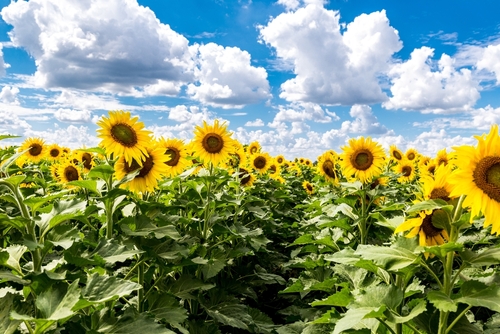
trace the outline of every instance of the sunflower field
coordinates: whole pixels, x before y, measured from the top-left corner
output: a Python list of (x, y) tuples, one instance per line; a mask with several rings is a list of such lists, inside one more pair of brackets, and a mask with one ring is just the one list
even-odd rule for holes
[(500, 137), (497, 124), (487, 133), (476, 136), (477, 144), (440, 150), (435, 157), (426, 157), (413, 148), (404, 152), (394, 145), (387, 151), (368, 136), (349, 140), (339, 153), (328, 149), (313, 162), (306, 158), (286, 159), (283, 155), (271, 156), (256, 142), (243, 144), (234, 139), (226, 124), (216, 121), (197, 126), (191, 143), (173, 138), (156, 138), (139, 119), (124, 111), (112, 111), (98, 122), (99, 147), (71, 149), (30, 137), (20, 145), (0, 148), (0, 333), (94, 333), (164, 333), (199, 334), (232, 333), (308, 334), (321, 333), (500, 333), (500, 250), (497, 236), (500, 231)]

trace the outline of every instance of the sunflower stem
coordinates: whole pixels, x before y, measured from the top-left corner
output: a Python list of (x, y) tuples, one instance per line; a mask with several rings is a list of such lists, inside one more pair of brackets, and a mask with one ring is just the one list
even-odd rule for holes
[(360, 239), (360, 244), (366, 244), (367, 240), (367, 235), (366, 220), (366, 192), (364, 188), (361, 191), (361, 216), (359, 220), (358, 225), (360, 231), (360, 235), (361, 241)]
[(204, 242), (206, 240), (208, 235), (209, 226), (210, 208), (210, 199), (211, 189), (212, 183), (211, 178), (213, 175), (213, 165), (210, 161), (209, 168), (209, 179), (207, 185), (207, 193), (205, 209), (204, 216), (204, 224), (202, 236)]
[(138, 277), (137, 279), (139, 284), (141, 285), (141, 289), (138, 290), (138, 311), (139, 313), (143, 312), (144, 292), (145, 292), (144, 283), (144, 262), (140, 260), (140, 263), (138, 267), (138, 272), (137, 270)]
[(112, 239), (113, 237), (113, 210), (112, 212), (113, 201), (109, 198), (105, 205), (106, 209), (106, 239)]

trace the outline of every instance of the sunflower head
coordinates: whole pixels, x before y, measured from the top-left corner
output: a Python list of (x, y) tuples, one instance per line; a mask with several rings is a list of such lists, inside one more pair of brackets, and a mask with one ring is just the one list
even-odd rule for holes
[(54, 143), (54, 144), (49, 145), (47, 148), (47, 157), (49, 160), (54, 161), (59, 160), (64, 154), (63, 150), (59, 145)]
[(279, 165), (283, 165), (286, 161), (285, 157), (283, 155), (280, 155), (276, 156), (275, 160)]
[(314, 192), (314, 186), (308, 181), (304, 181), (302, 184), (302, 186), (308, 195), (312, 195)]
[(411, 148), (407, 150), (405, 154), (405, 158), (410, 161), (416, 161), (418, 157), (419, 156), (418, 151), (413, 148)]
[(261, 146), (258, 141), (253, 141), (255, 142), (250, 143), (247, 148), (247, 152), (249, 155), (253, 155), (259, 153), (261, 150)]
[(251, 172), (243, 168), (240, 168), (239, 170), (238, 177), (240, 181), (241, 186), (248, 187), (252, 186), (255, 181), (256, 178), (255, 177)]
[(202, 162), (207, 163), (211, 162), (214, 166), (218, 166), (221, 162), (225, 161), (234, 150), (234, 143), (230, 133), (226, 130), (227, 126), (225, 123), (220, 124), (218, 120), (215, 120), (213, 125), (208, 125), (205, 120), (202, 127), (196, 125), (195, 132), (195, 138), (193, 139), (192, 146), (195, 152), (195, 155), (199, 157)]
[(398, 161), (402, 160), (403, 159), (404, 155), (400, 149), (398, 149), (396, 145), (391, 145), (389, 150), (391, 159)]
[(435, 161), (437, 166), (442, 165), (447, 165), (449, 160), (448, 154), (446, 148), (439, 151), (438, 152), (435, 158)]
[(271, 157), (268, 153), (259, 153), (252, 155), (250, 158), (250, 163), (252, 168), (257, 171), (261, 174), (265, 173), (268, 170), (271, 163), (272, 158)]
[(157, 148), (164, 148), (164, 153), (167, 157), (167, 159), (164, 163), (169, 167), (165, 175), (169, 177), (174, 177), (182, 173), (186, 167), (190, 165), (188, 158), (187, 160), (188, 152), (187, 147), (185, 146), (183, 141), (179, 139), (169, 139), (161, 138), (157, 144)]
[(317, 169), (320, 175), (322, 175), (327, 181), (331, 181), (336, 183), (338, 181), (338, 177), (336, 169), (337, 156), (333, 155), (330, 151), (325, 151), (322, 155), (318, 157)]
[(76, 188), (70, 185), (66, 185), (69, 182), (73, 181), (82, 180), (82, 170), (80, 166), (76, 164), (72, 161), (68, 159), (64, 162), (57, 164), (57, 170), (54, 171), (53, 174), (58, 181), (62, 183), (69, 188)]
[(364, 183), (370, 182), (372, 178), (381, 174), (385, 161), (385, 154), (381, 145), (375, 142), (369, 137), (365, 138), (361, 137), (358, 139), (350, 139), (347, 146), (343, 147), (342, 161), (339, 161), (345, 176), (349, 178), (353, 175), (357, 179)]
[(125, 161), (131, 164), (133, 160), (142, 164), (143, 158), (148, 155), (146, 148), (149, 145), (151, 132), (144, 129), (144, 123), (138, 121), (138, 117), (131, 118), (130, 112), (120, 111), (109, 111), (109, 118), (103, 117), (96, 124), (100, 127), (97, 131), (98, 137), (102, 139), (98, 146), (105, 148), (108, 156), (113, 155), (114, 158), (124, 156)]
[(397, 178), (398, 182), (403, 183), (407, 183), (412, 181), (416, 178), (417, 174), (416, 170), (416, 166), (414, 162), (406, 159), (402, 159), (404, 160), (399, 161), (394, 168), (395, 173), (400, 174), (400, 177)]
[(21, 152), (26, 150), (28, 151), (24, 154), (28, 160), (34, 163), (38, 163), (39, 162), (46, 157), (47, 151), (47, 146), (42, 138), (32, 137), (25, 140), (21, 145), (19, 151)]

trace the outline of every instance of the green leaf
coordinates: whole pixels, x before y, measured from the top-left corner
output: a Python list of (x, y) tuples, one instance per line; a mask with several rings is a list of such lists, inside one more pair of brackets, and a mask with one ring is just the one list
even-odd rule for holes
[(70, 200), (62, 200), (55, 203), (50, 213), (40, 215), (40, 221), (36, 223), (42, 231), (42, 237), (46, 234), (54, 227), (68, 220), (73, 219), (78, 219), (85, 209), (88, 201), (82, 201), (78, 199), (74, 199)]
[(411, 320), (426, 311), (426, 307), (427, 303), (424, 299), (415, 299), (411, 301), (417, 304), (411, 309), (410, 313), (405, 316), (400, 316), (392, 315), (392, 313), (390, 313), (391, 315), (390, 321), (397, 323), (405, 323)]
[(74, 180), (76, 181), (71, 181), (66, 184), (70, 185), (75, 186), (86, 189), (91, 192), (92, 192), (100, 196), (101, 194), (99, 190), (97, 188), (97, 181), (95, 180)]
[(80, 241), (80, 231), (72, 226), (70, 225), (59, 225), (50, 231), (47, 235), (46, 240), (55, 246), (59, 246), (65, 249), (69, 249), (75, 241)]
[(142, 286), (136, 283), (118, 278), (113, 276), (101, 275), (95, 273), (90, 277), (88, 278), (86, 286), (83, 288), (82, 293), (83, 297), (88, 301), (94, 303), (100, 303), (126, 296), (137, 290), (142, 289)]
[(433, 200), (429, 200), (417, 203), (410, 207), (407, 211), (409, 213), (416, 212), (439, 209), (447, 207), (449, 208), (453, 208), (454, 207), (450, 205), (449, 206), (447, 202), (441, 199), (437, 199)]
[(98, 333), (111, 334), (149, 333), (162, 334), (174, 334), (176, 333), (168, 329), (163, 325), (157, 323), (145, 313), (138, 314), (134, 309), (128, 308), (122, 316), (117, 319), (115, 318), (109, 318), (99, 325)]
[(214, 287), (216, 285), (204, 283), (203, 281), (194, 278), (187, 274), (184, 274), (172, 283), (169, 284), (170, 287), (169, 292), (174, 295), (180, 298), (187, 299), (193, 299), (196, 298), (189, 293), (198, 290), (208, 290)]
[(174, 225), (168, 225), (159, 227), (154, 225), (149, 217), (141, 215), (137, 216), (133, 216), (125, 218), (120, 221), (120, 227), (126, 235), (135, 236), (145, 236), (154, 235), (158, 239), (166, 237), (176, 240), (182, 239)]
[(22, 174), (24, 175), (17, 175), (11, 176), (5, 180), (3, 180), (8, 182), (14, 186), (17, 187), (26, 179), (26, 175)]
[(383, 317), (383, 313), (385, 310), (385, 306), (383, 305), (379, 307), (370, 307), (354, 308), (347, 310), (343, 317), (337, 321), (333, 334), (338, 334), (348, 329), (357, 328), (361, 325), (361, 329), (362, 328), (367, 326), (363, 324), (363, 320), (366, 317), (370, 318), (375, 317)]
[(114, 239), (102, 239), (99, 243), (94, 252), (89, 255), (89, 258), (93, 258), (95, 255), (99, 255), (106, 263), (108, 266), (117, 262), (123, 262), (128, 259), (132, 258), (136, 255), (143, 253), (144, 252), (136, 249), (130, 249), (126, 246)]
[(86, 148), (78, 149), (76, 151), (86, 152), (99, 154), (104, 156), (106, 153), (105, 149), (101, 147), (94, 147), (90, 148)]
[(15, 320), (10, 318), (10, 314), (14, 307), (14, 301), (17, 296), (11, 293), (7, 293), (8, 294), (1, 296), (0, 311), (0, 333), (7, 334), (11, 334), (15, 333), (19, 325), (23, 321), (19, 320)]
[(154, 315), (156, 320), (163, 321), (170, 324), (180, 324), (184, 322), (188, 317), (187, 310), (179, 304), (179, 300), (172, 296), (164, 294), (158, 295), (153, 294), (151, 299), (155, 301), (151, 304), (150, 311)]
[(430, 291), (427, 295), (427, 299), (438, 309), (441, 311), (446, 312), (456, 312), (457, 310), (458, 304), (452, 299), (442, 292), (440, 291)]
[(72, 309), (80, 299), (80, 292), (78, 285), (79, 280), (77, 279), (67, 288), (66, 284), (60, 283), (51, 285), (48, 290), (44, 291), (38, 295), (35, 304), (40, 311), (43, 319), (56, 321), (70, 317), (76, 313)]
[(371, 285), (363, 289), (358, 290), (357, 293), (353, 292), (354, 300), (350, 306), (351, 307), (379, 307), (380, 305), (384, 305), (393, 310), (396, 310), (402, 301), (403, 299), (403, 292), (398, 288), (394, 285), (378, 284), (380, 285)]
[(489, 248), (479, 253), (475, 253), (467, 249), (460, 253), (463, 260), (472, 265), (481, 267), (482, 266), (496, 265), (500, 264), (500, 248)]
[(26, 227), (30, 220), (21, 216), (12, 217), (7, 215), (8, 214), (1, 214), (0, 212), (0, 223), (3, 225), (11, 226), (15, 228), (24, 234), (25, 232), (26, 234)]
[(406, 249), (398, 247), (386, 247), (367, 245), (359, 245), (354, 254), (361, 256), (364, 259), (368, 259), (373, 261), (387, 271), (398, 271), (418, 262), (419, 258), (416, 254)]
[(28, 149), (25, 150), (17, 153), (13, 155), (3, 162), (0, 167), (0, 171), (1, 173), (5, 173), (10, 166), (11, 165), (20, 157), (24, 154), (30, 150)]
[(496, 312), (500, 312), (500, 286), (496, 285), (487, 286), (486, 284), (476, 281), (466, 281), (462, 286), (459, 293), (460, 297), (454, 301), (458, 303), (464, 303), (473, 306), (486, 307)]
[(225, 302), (214, 306), (210, 308), (205, 308), (205, 310), (209, 316), (221, 324), (241, 329), (248, 330), (248, 326), (247, 324), (252, 322), (252, 317), (248, 314), (246, 306), (241, 304), (237, 304), (229, 302)]
[[(14, 274), (10, 271), (0, 271), (0, 283), (7, 282), (13, 282), (24, 285), (29, 285), (31, 282), (28, 280), (26, 280), (21, 277)], [(1, 255), (1, 251), (0, 253)]]
[(88, 176), (90, 178), (99, 178), (107, 182), (112, 175), (114, 174), (114, 170), (112, 166), (105, 164), (101, 164), (103, 165), (98, 165), (94, 167), (89, 171)]
[(353, 301), (353, 298), (348, 288), (343, 288), (341, 291), (328, 297), (327, 298), (320, 301), (315, 301), (310, 304), (314, 307), (319, 306), (338, 306), (345, 307), (350, 304), (349, 303)]
[(0, 140), (15, 138), (21, 138), (21, 136), (13, 135), (0, 135)]
[(207, 280), (217, 275), (226, 265), (226, 261), (221, 259), (210, 259), (207, 264), (205, 264), (201, 266), (204, 279)]
[(62, 197), (68, 194), (68, 190), (64, 190), (62, 191), (41, 197), (31, 197), (27, 198), (23, 201), (26, 205), (30, 207), (32, 211), (38, 211), (40, 207), (41, 207), (46, 203)]
[(260, 310), (252, 308), (248, 308), (248, 313), (251, 317), (253, 321), (249, 325), (251, 332), (256, 333), (272, 333), (277, 326), (273, 323), (272, 319), (265, 314), (260, 311)]
[(428, 247), (423, 247), (423, 249), (427, 252), (435, 255), (441, 258), (445, 257), (447, 253), (452, 252), (461, 252), (463, 249), (463, 245), (458, 243), (453, 243), (449, 242), (451, 243), (445, 243), (441, 245), (439, 245)]
[(23, 245), (12, 245), (0, 251), (0, 264), (14, 270), (22, 275), (22, 270), (19, 262), (21, 258), (28, 248)]

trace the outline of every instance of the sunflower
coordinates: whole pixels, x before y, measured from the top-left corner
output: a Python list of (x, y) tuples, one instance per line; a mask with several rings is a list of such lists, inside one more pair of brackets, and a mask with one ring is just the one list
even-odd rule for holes
[(500, 138), (498, 132), (498, 125), (493, 125), (490, 130), (488, 136), (476, 136), (478, 143), (476, 147), (466, 145), (458, 147), (454, 147), (456, 154), (456, 162), (457, 168), (450, 176), (449, 181), (454, 187), (450, 194), (451, 197), (465, 194), (466, 198), (463, 202), (463, 207), (471, 207), (471, 220), (480, 213), (485, 215), (484, 227), (492, 226), (491, 233), (500, 233), (500, 222), (497, 217), (500, 217)]
[(121, 185), (122, 188), (127, 188), (132, 191), (138, 193), (142, 193), (148, 191), (154, 191), (158, 184), (159, 180), (168, 173), (169, 167), (166, 163), (170, 158), (167, 154), (166, 156), (164, 147), (155, 147), (153, 148), (147, 148), (146, 157), (140, 164), (134, 160), (129, 164), (122, 155), (115, 164), (115, 176), (119, 181), (128, 174), (140, 168), (140, 171), (132, 180)]
[(214, 166), (218, 166), (222, 162), (227, 159), (234, 150), (234, 141), (231, 137), (231, 133), (226, 130), (227, 126), (225, 123), (219, 124), (219, 120), (215, 120), (213, 125), (209, 126), (204, 120), (203, 127), (196, 126), (195, 131), (195, 137), (192, 142), (192, 146), (195, 152), (195, 155), (199, 157), (203, 163), (211, 162)]
[(318, 157), (317, 171), (318, 169), (319, 174), (323, 176), (327, 181), (331, 181), (337, 184), (338, 180), (338, 176), (336, 170), (336, 164), (337, 158), (329, 150)]
[[(82, 180), (82, 175), (81, 168), (76, 164), (73, 161), (67, 160), (57, 165), (58, 167), (56, 171), (52, 173), (55, 177), (57, 175), (56, 179), (60, 182), (64, 184), (73, 181)], [(70, 188), (73, 186), (69, 186)]]
[(400, 149), (398, 149), (396, 145), (391, 145), (389, 150), (390, 154), (390, 157), (394, 160), (399, 161), (403, 159), (404, 155)]
[(342, 147), (343, 151), (342, 158), (340, 164), (346, 177), (353, 175), (359, 180), (364, 183), (370, 182), (372, 178), (380, 175), (385, 162), (385, 154), (381, 145), (373, 141), (370, 137), (366, 138), (362, 137), (358, 139), (349, 139), (349, 145)]
[(405, 155), (406, 159), (410, 161), (416, 161), (418, 157), (419, 156), (418, 151), (413, 148), (409, 148), (406, 152)]
[(305, 180), (302, 184), (302, 186), (305, 190), (308, 193), (306, 194), (312, 195), (314, 192), (314, 187), (310, 182), (306, 181)]
[(421, 180), (422, 182), (422, 186), (423, 200), (437, 199), (441, 199), (445, 201), (449, 201), (451, 199), (450, 195), (453, 189), (453, 185), (449, 183), (449, 178), (451, 174), (451, 167), (448, 165), (439, 165), (435, 170), (434, 176), (428, 175), (424, 175)]
[(279, 155), (275, 157), (275, 161), (280, 165), (283, 165), (286, 161), (285, 157), (283, 155)]
[(425, 165), (431, 161), (431, 158), (430, 157), (421, 155), (418, 160), (418, 164), (421, 165)]
[(436, 163), (437, 166), (442, 165), (442, 164), (447, 165), (449, 160), (449, 158), (445, 148), (439, 151), (438, 152), (435, 159)]
[(89, 172), (92, 167), (94, 166), (94, 156), (92, 153), (83, 151), (84, 150), (74, 150), (68, 157), (68, 159), (75, 163), (80, 165), (83, 166), (85, 172)]
[(138, 117), (131, 118), (130, 112), (120, 111), (109, 111), (109, 118), (104, 117), (96, 123), (101, 128), (97, 130), (98, 137), (102, 139), (98, 146), (104, 147), (108, 156), (119, 157), (123, 156), (126, 162), (131, 165), (134, 161), (142, 166), (142, 162), (147, 154), (146, 146), (148, 147), (151, 140), (150, 136), (151, 132), (144, 129), (144, 123), (138, 121)]
[(227, 161), (227, 166), (228, 168), (232, 168), (234, 169), (243, 166), (247, 166), (248, 164), (248, 159), (243, 147), (244, 146), (238, 145), (236, 145), (235, 148), (234, 152), (230, 153), (230, 157)]
[(52, 161), (55, 161), (61, 158), (63, 155), (64, 154), (62, 148), (57, 144), (52, 144), (47, 147), (47, 158)]
[(174, 177), (180, 174), (184, 171), (186, 167), (190, 165), (190, 161), (187, 159), (188, 155), (188, 151), (182, 140), (178, 139), (169, 139), (161, 138), (158, 143), (157, 146), (164, 149), (164, 154), (167, 155), (167, 161), (164, 163), (169, 166), (166, 176), (169, 177)]
[(240, 168), (239, 171), (238, 177), (242, 186), (248, 187), (252, 186), (255, 181), (256, 178), (255, 177), (252, 173), (247, 170), (243, 168)]
[(40, 138), (35, 137), (31, 137), (24, 141), (19, 149), (19, 152), (24, 152), (22, 151), (29, 150), (24, 154), (28, 159), (28, 160), (34, 163), (38, 163), (39, 162), (46, 157), (47, 151), (47, 147), (44, 140)]
[(58, 182), (61, 182), (61, 179), (59, 175), (59, 169), (61, 165), (60, 163), (52, 163), (49, 168), (52, 178)]
[(268, 153), (259, 153), (252, 155), (250, 158), (250, 164), (252, 168), (256, 170), (261, 174), (265, 173), (269, 168), (271, 163), (271, 159), (272, 159)]
[(378, 186), (387, 186), (389, 182), (389, 178), (388, 177), (384, 177), (380, 176), (382, 177), (378, 177), (374, 179), (373, 179), (370, 185), (370, 189), (374, 189)]
[(276, 159), (272, 159), (271, 157), (271, 161), (268, 170), (271, 177), (276, 177), (280, 175), (281, 173), (281, 166), (277, 163)]
[(247, 153), (250, 155), (252, 155), (260, 152), (261, 148), (260, 144), (256, 141), (250, 143), (247, 148)]
[[(431, 246), (444, 244), (446, 240), (450, 240), (446, 230), (439, 228), (434, 225), (434, 219), (438, 218), (443, 212), (441, 209), (435, 210), (421, 211), (418, 217), (406, 220), (395, 229), (394, 233), (398, 233), (406, 231), (411, 231), (405, 236), (408, 238), (412, 238), (419, 235), (419, 242), (420, 246)], [(428, 257), (427, 252), (424, 256)]]
[(398, 162), (394, 168), (395, 173), (400, 174), (402, 175), (397, 179), (399, 183), (407, 183), (413, 181), (416, 177), (417, 175), (415, 165), (412, 161), (408, 161), (406, 158)]

